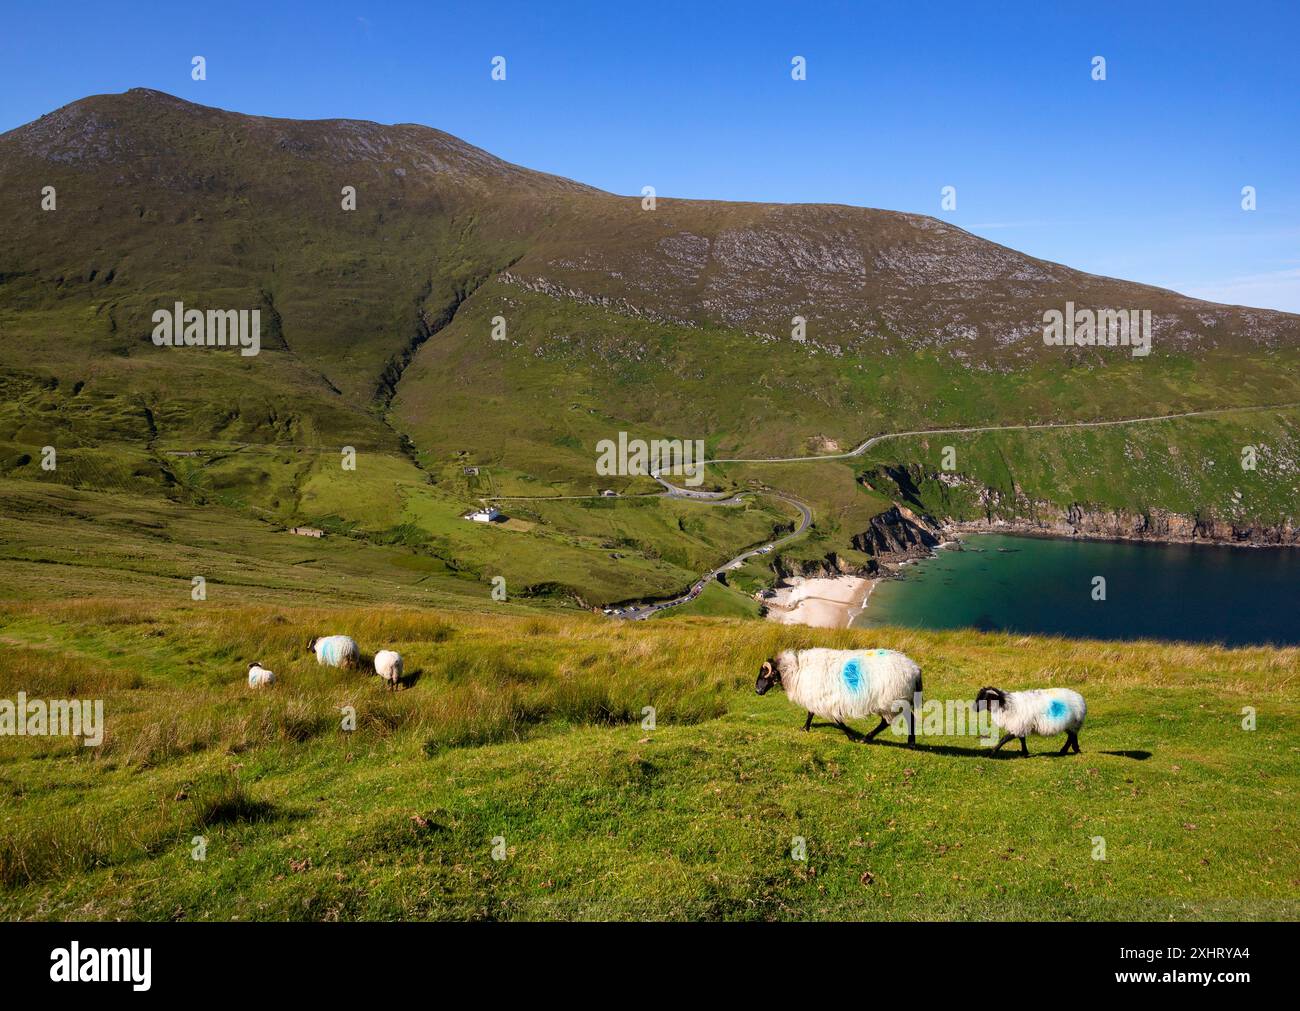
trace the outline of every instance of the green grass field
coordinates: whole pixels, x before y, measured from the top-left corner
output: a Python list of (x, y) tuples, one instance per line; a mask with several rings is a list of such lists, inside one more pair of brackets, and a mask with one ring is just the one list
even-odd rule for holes
[[(0, 736), (0, 917), (57, 919), (464, 918), (1295, 918), (1300, 911), (1300, 841), (1295, 814), (1300, 651), (1098, 643), (894, 630), (822, 632), (759, 623), (755, 592), (802, 563), (874, 564), (851, 544), (895, 500), (937, 517), (1017, 519), (1038, 504), (1175, 513), (1294, 530), (1300, 491), (1300, 325), (1292, 315), (1206, 303), (1028, 258), (929, 217), (839, 206), (664, 200), (648, 215), (638, 201), (525, 170), (424, 127), (246, 117), (136, 90), (86, 99), (0, 138), (0, 697), (103, 699), (108, 736), (94, 749), (60, 738)], [(1081, 757), (990, 758), (969, 738), (929, 735), (918, 748), (854, 742), (751, 688), (758, 662), (778, 648), (804, 644), (893, 646), (921, 661), (931, 698), (970, 700), (979, 686), (1072, 685), (1090, 701)], [(729, 506), (664, 498), (647, 475), (597, 473), (597, 443), (619, 437), (701, 440), (710, 459), (827, 455), (899, 430), (1119, 419), (1225, 407), (1235, 413), (1127, 428), (912, 437), (882, 442), (853, 460), (713, 465), (708, 485), (749, 494)], [(1148, 358), (1040, 343), (1040, 312), (1064, 303), (1150, 306), (1165, 325)], [(261, 353), (153, 344), (153, 313), (176, 303), (259, 312)], [(606, 605), (677, 596), (712, 568), (793, 528), (794, 498), (812, 509), (812, 528), (654, 621), (615, 623), (590, 613)], [(411, 684), (389, 695), (371, 677), (317, 669), (302, 645), (326, 630), (404, 653)], [(269, 664), (280, 682), (258, 693), (244, 685), (249, 660)], [(509, 521), (471, 524), (462, 515), (492, 499)], [(361, 204), (344, 212), (338, 188), (355, 175)], [(59, 191), (58, 214), (37, 209), (45, 185)], [(789, 330), (795, 312), (807, 316), (806, 341)]]
[[(144, 599), (12, 602), (0, 607), (0, 697), (103, 698), (108, 732), (98, 749), (50, 737), (0, 739), (0, 915), (10, 918), (289, 919), (415, 918), (1060, 919), (1295, 918), (1300, 911), (1300, 844), (1295, 819), (1300, 651), (1071, 642), (968, 633), (817, 631), (714, 618), (675, 618), (621, 626), (594, 618), (359, 607), (167, 603)], [(969, 700), (980, 685), (1074, 685), (1090, 701), (1081, 757), (1055, 757), (1055, 741), (1033, 740), (1034, 757), (988, 757), (973, 737), (927, 737), (913, 750), (888, 737), (858, 745), (827, 725), (802, 734), (802, 715), (778, 693), (755, 697), (751, 681), (760, 660), (782, 645), (870, 643), (905, 650), (923, 665), (930, 698)], [(350, 632), (368, 649), (391, 645), (403, 652), (413, 683), (393, 695), (368, 676), (317, 667), (301, 647), (310, 633)], [(280, 683), (255, 693), (243, 685), (248, 658), (269, 664)], [(1241, 729), (1242, 707), (1256, 707), (1257, 730)], [(643, 729), (644, 707), (656, 707), (656, 729)], [(355, 730), (340, 729), (347, 705), (355, 708)], [(1096, 837), (1105, 838), (1105, 861), (1093, 859)], [(807, 860), (791, 857), (801, 837)], [(205, 860), (191, 855), (202, 836)]]

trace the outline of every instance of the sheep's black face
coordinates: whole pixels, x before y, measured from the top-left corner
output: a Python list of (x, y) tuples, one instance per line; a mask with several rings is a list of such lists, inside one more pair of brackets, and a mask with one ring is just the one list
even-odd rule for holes
[(980, 688), (975, 701), (975, 708), (977, 712), (984, 710), (992, 711), (995, 705), (1001, 706), (1005, 701), (1003, 694), (1000, 690), (990, 687)]
[(776, 672), (771, 662), (764, 662), (757, 677), (756, 686), (756, 693), (761, 696), (765, 694), (773, 685), (779, 681), (779, 676)]

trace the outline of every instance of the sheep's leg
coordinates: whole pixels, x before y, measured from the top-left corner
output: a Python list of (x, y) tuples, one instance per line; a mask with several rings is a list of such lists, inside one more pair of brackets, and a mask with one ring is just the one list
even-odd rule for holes
[(1019, 738), (1021, 744), (1022, 750), (1022, 754), (1027, 757), (1029, 756), (1029, 751), (1028, 751), (1026, 738), (1023, 736)]
[(803, 731), (806, 732), (810, 731), (814, 717), (814, 713), (809, 712), (805, 723), (803, 727)]
[(1071, 752), (1073, 740), (1073, 734), (1067, 733), (1067, 739), (1058, 753), (1060, 755), (1065, 755)]
[(866, 735), (866, 740), (872, 740), (883, 730), (889, 726), (889, 720), (882, 716), (880, 724)]
[(993, 750), (995, 752), (999, 751), (1005, 744), (1015, 739), (1014, 735), (1007, 733), (1000, 740)]
[(1069, 736), (1072, 744), (1074, 753), (1078, 754), (1082, 752), (1079, 744), (1077, 732), (1072, 732)]

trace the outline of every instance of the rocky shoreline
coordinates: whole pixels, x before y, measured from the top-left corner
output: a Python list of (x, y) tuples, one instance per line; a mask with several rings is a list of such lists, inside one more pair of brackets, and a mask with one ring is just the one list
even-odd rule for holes
[[(778, 587), (769, 618), (787, 623), (806, 623), (828, 627), (846, 627), (863, 608), (876, 581), (894, 576), (903, 564), (933, 555), (942, 545), (959, 540), (962, 535), (1001, 533), (1042, 537), (1175, 544), (1201, 544), (1259, 548), (1300, 546), (1300, 529), (1289, 522), (1279, 526), (1234, 523), (1156, 510), (1136, 514), (1120, 510), (1090, 510), (1076, 504), (1066, 508), (1037, 502), (1034, 517), (935, 520), (897, 504), (872, 519), (868, 528), (852, 537), (851, 548), (870, 557), (867, 564), (854, 564), (835, 552), (814, 560), (777, 559)], [(833, 618), (819, 614), (810, 620), (783, 598), (806, 580), (826, 586), (839, 580), (854, 588), (849, 595), (857, 598), (856, 588), (865, 583), (868, 587), (855, 611), (845, 607), (840, 592), (820, 592), (839, 606)]]
[(1173, 544), (1215, 544), (1244, 547), (1300, 547), (1300, 529), (1289, 522), (1281, 525), (1242, 524), (1157, 510), (1141, 513), (1089, 510), (1077, 505), (1064, 509), (1043, 504), (1035, 518), (1017, 517), (1010, 519), (988, 517), (978, 520), (945, 520), (936, 530), (942, 537), (949, 538), (965, 533), (1012, 533), (1039, 536)]

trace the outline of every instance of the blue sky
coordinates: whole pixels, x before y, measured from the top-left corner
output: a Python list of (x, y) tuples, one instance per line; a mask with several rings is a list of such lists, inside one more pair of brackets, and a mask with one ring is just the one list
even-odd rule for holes
[[(5, 4), (0, 39), (0, 131), (12, 128), (82, 96), (142, 86), (241, 112), (300, 118), (345, 117), (434, 125), (512, 161), (626, 194), (652, 184), (662, 196), (845, 203), (933, 214), (995, 241), (1082, 269), (1158, 284), (1216, 300), (1300, 311), (1300, 5), (1293, 3), (857, 3), (639, 4), (514, 2), (320, 3)], [(792, 81), (789, 62), (796, 54), (807, 59), (807, 81)], [(192, 56), (207, 57), (207, 81), (190, 80)], [(943, 186), (957, 187), (957, 209), (940, 209)], [(506, 57), (506, 81), (491, 81), (491, 59)], [(1257, 190), (1257, 210), (1241, 209), (1241, 189)], [(1106, 81), (1092, 80), (1092, 59), (1106, 58)]]

